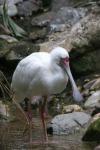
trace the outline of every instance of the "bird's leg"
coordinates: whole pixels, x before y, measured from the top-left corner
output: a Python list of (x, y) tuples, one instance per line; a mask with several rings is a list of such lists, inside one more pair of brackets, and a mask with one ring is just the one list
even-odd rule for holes
[(32, 114), (31, 101), (29, 99), (28, 104), (28, 111), (27, 115), (29, 122), (29, 133), (30, 143), (32, 143)]
[(46, 115), (45, 117), (46, 113), (45, 110), (47, 102), (47, 96), (43, 96), (43, 98), (44, 98), (42, 103), (40, 107), (40, 113), (43, 127), (44, 133), (45, 141), (48, 142), (48, 137), (46, 129), (46, 124), (45, 119)]
[[(31, 99), (26, 98), (24, 101), (25, 101), (25, 109), (27, 117), (29, 121), (29, 140), (31, 145), (33, 143), (32, 138), (32, 130), (33, 126), (32, 117), (33, 119), (32, 114), (32, 110), (31, 103)], [(24, 132), (24, 134), (26, 130), (27, 130), (25, 125)]]
[[(31, 110), (30, 107), (32, 106), (28, 106), (32, 104), (29, 104), (29, 100), (30, 99), (26, 98), (24, 100), (25, 103), (24, 110), (28, 119), (29, 123), (30, 126), (30, 115), (32, 117), (30, 110)], [(27, 124), (25, 124), (23, 132), (23, 136), (28, 129), (27, 128)]]

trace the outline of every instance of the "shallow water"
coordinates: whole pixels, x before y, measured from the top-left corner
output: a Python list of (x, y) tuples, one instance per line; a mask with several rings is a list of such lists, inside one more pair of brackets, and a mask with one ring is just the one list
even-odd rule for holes
[[(42, 129), (41, 122), (39, 117), (35, 117), (37, 118), (34, 118), (33, 137), (33, 143), (31, 144), (29, 144), (29, 129), (27, 125), (25, 125), (25, 121), (22, 121), (21, 117), (20, 120), (16, 120), (12, 122), (8, 123), (4, 123), (0, 124), (0, 150), (35, 150), (93, 150), (96, 145), (94, 144), (96, 143), (89, 144), (91, 143), (85, 143), (81, 141), (82, 133), (76, 133), (75, 135), (65, 136), (50, 136), (49, 134), (49, 140), (48, 144), (44, 143), (43, 142)], [(23, 131), (25, 131), (24, 133), (23, 135)], [(24, 130), (25, 129), (27, 130)]]

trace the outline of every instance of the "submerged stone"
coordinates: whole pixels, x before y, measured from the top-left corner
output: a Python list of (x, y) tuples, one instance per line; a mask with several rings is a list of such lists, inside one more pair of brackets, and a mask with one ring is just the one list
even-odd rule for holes
[(79, 133), (80, 129), (81, 129), (85, 127), (90, 119), (91, 118), (90, 115), (83, 112), (72, 112), (74, 113), (64, 114), (58, 115), (54, 117), (49, 125), (48, 130), (48, 131), (52, 131), (54, 133), (52, 134), (59, 135), (66, 135), (73, 134), (78, 131)]

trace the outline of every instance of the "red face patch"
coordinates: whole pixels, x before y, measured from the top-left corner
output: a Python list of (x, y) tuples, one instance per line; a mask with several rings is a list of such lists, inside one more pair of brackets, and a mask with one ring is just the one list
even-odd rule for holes
[(69, 58), (67, 57), (65, 58), (62, 59), (62, 60), (64, 64), (68, 63), (69, 62)]

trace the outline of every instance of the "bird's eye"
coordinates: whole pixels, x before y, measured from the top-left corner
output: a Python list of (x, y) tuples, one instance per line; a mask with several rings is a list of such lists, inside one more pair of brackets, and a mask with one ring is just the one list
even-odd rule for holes
[(65, 65), (69, 63), (69, 57), (65, 57), (67, 58), (61, 58), (60, 63), (61, 67), (64, 63)]
[(66, 63), (69, 62), (69, 57), (65, 57), (67, 58), (62, 58), (62, 61)]
[(69, 62), (69, 57), (67, 57), (65, 58), (66, 62)]

